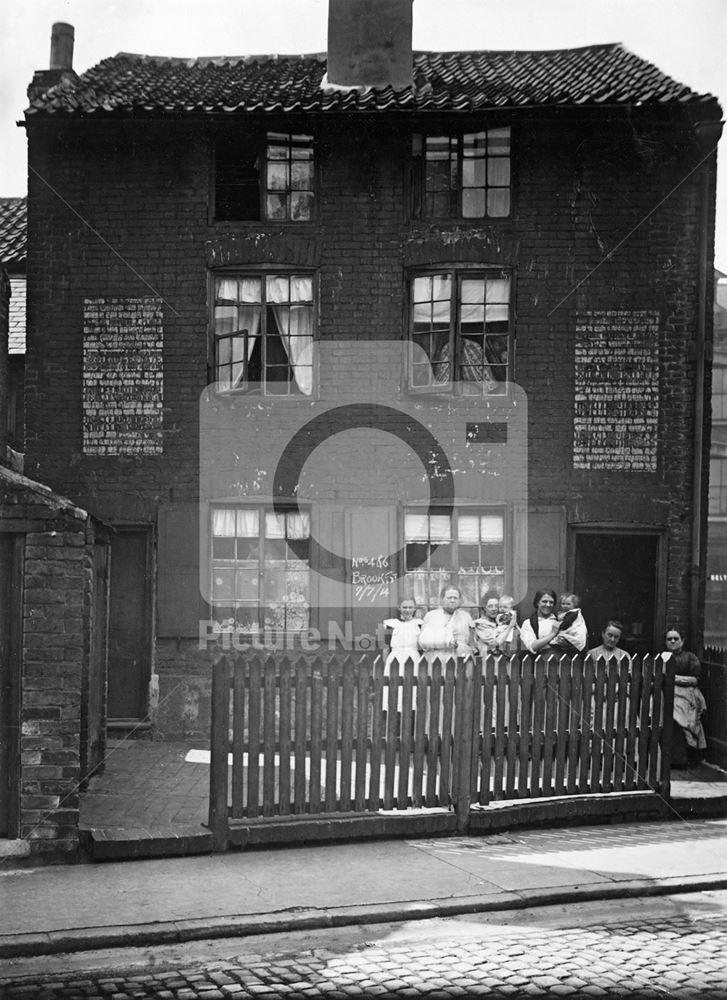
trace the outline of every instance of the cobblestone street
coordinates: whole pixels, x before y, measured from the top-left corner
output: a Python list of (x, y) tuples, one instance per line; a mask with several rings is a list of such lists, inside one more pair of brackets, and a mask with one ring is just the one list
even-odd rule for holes
[(164, 1000), (221, 1000), (225, 998), (334, 998), (357, 997), (397, 998), (502, 997), (622, 997), (727, 998), (727, 914), (723, 907), (700, 903), (698, 907), (667, 907), (664, 900), (652, 901), (648, 915), (639, 912), (639, 900), (619, 903), (620, 912), (612, 922), (594, 923), (609, 904), (593, 903), (570, 909), (572, 926), (547, 926), (541, 910), (510, 915), (507, 925), (469, 918), (423, 921), (418, 923), (375, 925), (356, 929), (318, 931), (287, 938), (250, 939), (246, 942), (202, 942), (186, 947), (189, 960), (168, 965), (164, 958), (148, 952), (145, 965), (126, 972), (57, 973), (5, 984), (4, 1000), (55, 1000), (157, 998)]

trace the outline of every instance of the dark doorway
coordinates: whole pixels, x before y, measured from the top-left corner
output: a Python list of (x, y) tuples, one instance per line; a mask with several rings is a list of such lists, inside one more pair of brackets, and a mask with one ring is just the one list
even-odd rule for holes
[(619, 620), (624, 626), (620, 645), (631, 653), (641, 654), (660, 650), (657, 594), (658, 590), (659, 536), (653, 533), (594, 531), (578, 531), (575, 536), (574, 590), (581, 596), (583, 613), (589, 629), (589, 647), (600, 645), (602, 627), (609, 618)]
[(108, 674), (108, 706), (107, 713), (109, 721), (140, 721), (147, 715), (148, 690), (151, 667), (151, 577), (149, 561), (149, 530), (145, 528), (117, 526), (111, 545), (111, 575), (109, 621)]
[(17, 837), (19, 798), (20, 672), (22, 633), (22, 565), (24, 546), (24, 535), (0, 533), (0, 837)]

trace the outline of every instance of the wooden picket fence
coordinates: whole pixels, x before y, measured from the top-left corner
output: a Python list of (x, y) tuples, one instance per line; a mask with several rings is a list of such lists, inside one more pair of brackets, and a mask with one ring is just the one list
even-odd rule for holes
[(591, 659), (519, 656), (469, 660), (455, 659), (384, 664), (380, 654), (337, 654), (313, 658), (245, 653), (233, 658), (221, 657), (213, 668), (210, 822), (218, 849), (224, 849), (234, 828), (303, 818), (327, 820), (397, 813), (412, 815), (426, 810), (450, 812), (455, 819), (453, 828), (466, 831), (470, 810), (495, 801), (642, 790), (668, 795), (673, 680), (660, 657), (595, 663)]
[(707, 741), (707, 760), (723, 768), (727, 768), (727, 650), (719, 647), (705, 647), (702, 658), (703, 676), (701, 684), (707, 704), (707, 710), (704, 725)]

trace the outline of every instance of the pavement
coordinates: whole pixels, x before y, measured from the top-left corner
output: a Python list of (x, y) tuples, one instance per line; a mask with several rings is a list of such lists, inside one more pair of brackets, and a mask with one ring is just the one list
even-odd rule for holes
[[(727, 773), (704, 765), (673, 777), (672, 821), (491, 832), (484, 836), (373, 840), (95, 863), (28, 868), (11, 856), (0, 859), (0, 959), (273, 933), (523, 909), (552, 904), (727, 888), (727, 818), (697, 818), (680, 804), (725, 799)], [(110, 743), (104, 772), (93, 779), (81, 802), (81, 828), (104, 836), (120, 830), (134, 836), (157, 838), (206, 829), (209, 770), (201, 744), (125, 740)]]
[(727, 888), (727, 819), (638, 823), (551, 830), (516, 831), (480, 837), (372, 841), (237, 852), (190, 857), (14, 869), (8, 858), (0, 869), (0, 959), (136, 945), (148, 946), (213, 938), (233, 937), (521, 909), (558, 903), (599, 900)]

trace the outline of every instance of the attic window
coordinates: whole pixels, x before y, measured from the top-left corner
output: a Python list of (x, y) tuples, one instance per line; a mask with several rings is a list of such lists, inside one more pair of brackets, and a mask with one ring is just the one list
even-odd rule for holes
[(269, 132), (264, 139), (251, 136), (244, 138), (228, 136), (217, 138), (215, 157), (215, 203), (214, 216), (216, 221), (257, 221), (262, 219), (280, 221), (307, 221), (312, 218), (314, 202), (314, 179), (313, 140), (312, 136)]
[(412, 135), (412, 174), (413, 214), (418, 217), (475, 219), (508, 217), (511, 211), (511, 174), (510, 167), (511, 137), (509, 126), (464, 135)]

